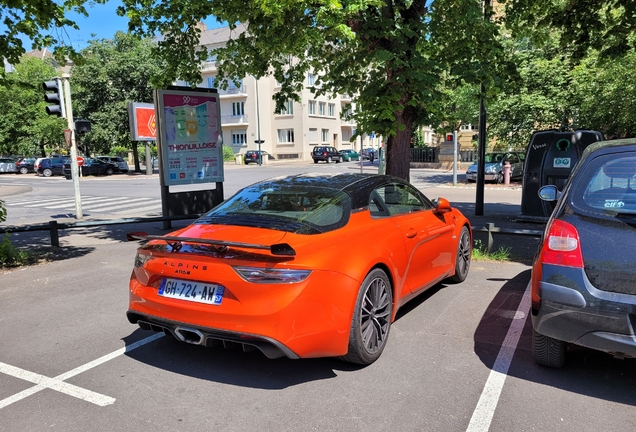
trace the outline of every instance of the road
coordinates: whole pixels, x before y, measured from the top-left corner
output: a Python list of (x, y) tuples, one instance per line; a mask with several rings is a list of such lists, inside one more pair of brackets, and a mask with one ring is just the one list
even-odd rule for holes
[[(537, 366), (532, 359), (527, 290), (530, 266), (519, 262), (474, 262), (466, 282), (456, 285), (437, 285), (400, 310), (384, 353), (376, 363), (364, 368), (331, 359), (269, 360), (259, 353), (184, 345), (167, 337), (140, 330), (126, 321), (127, 290), (136, 244), (124, 241), (126, 230), (160, 231), (156, 224), (112, 227), (92, 236), (80, 234), (67, 237), (67, 252), (51, 263), (0, 273), (0, 431), (312, 431), (355, 431), (378, 430), (413, 431), (557, 431), (636, 430), (635, 360), (617, 360), (606, 354), (580, 348), (570, 348), (567, 366), (557, 371)], [(474, 186), (448, 187), (446, 173), (434, 170), (412, 171), (412, 180), (432, 197), (443, 195), (468, 213), (474, 200)], [(518, 211), (520, 196), (518, 188), (489, 188), (485, 191), (485, 216)], [(117, 180), (113, 178), (92, 181), (99, 197), (117, 184), (130, 197), (148, 196), (153, 187), (151, 178), (137, 186), (138, 179)], [(250, 166), (225, 171), (238, 184), (299, 168), (287, 165), (262, 167)], [(54, 179), (33, 191), (44, 196), (63, 186), (65, 181)], [(321, 170), (348, 169), (344, 166), (309, 166)], [(20, 199), (21, 195), (5, 197), (7, 202)]]

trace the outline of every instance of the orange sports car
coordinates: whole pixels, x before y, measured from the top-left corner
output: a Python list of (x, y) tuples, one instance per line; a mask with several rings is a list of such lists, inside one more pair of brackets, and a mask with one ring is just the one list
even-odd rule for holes
[(129, 321), (143, 329), (166, 332), (184, 342), (207, 346), (241, 344), (245, 350), (256, 348), (270, 358), (282, 357), (297, 358), (336, 356), (353, 363), (370, 364), (380, 356), (387, 342), (391, 324), (401, 306), (427, 289), (443, 281), (462, 282), (468, 275), (472, 249), (472, 233), (469, 221), (443, 197), (433, 202), (406, 181), (391, 176), (371, 174), (302, 174), (259, 182), (243, 189), (188, 226), (165, 236), (145, 236), (146, 243), (138, 249), (130, 282)]

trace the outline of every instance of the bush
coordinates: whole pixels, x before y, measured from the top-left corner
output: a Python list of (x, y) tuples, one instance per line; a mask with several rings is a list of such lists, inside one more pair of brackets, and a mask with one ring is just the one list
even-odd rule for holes
[(235, 159), (235, 155), (231, 147), (225, 146), (223, 146), (223, 160), (226, 161), (234, 161)]

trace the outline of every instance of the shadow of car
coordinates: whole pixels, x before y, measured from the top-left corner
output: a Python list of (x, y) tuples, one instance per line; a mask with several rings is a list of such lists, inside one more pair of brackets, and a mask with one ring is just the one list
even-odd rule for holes
[[(504, 183), (504, 166), (506, 162), (510, 162), (510, 179), (521, 179), (523, 176), (525, 154), (521, 152), (492, 152), (485, 155), (485, 168), (484, 177), (485, 181), (492, 181), (499, 184)], [(466, 180), (474, 183), (477, 179), (477, 172), (478, 170), (477, 161), (469, 166), (466, 172)]]

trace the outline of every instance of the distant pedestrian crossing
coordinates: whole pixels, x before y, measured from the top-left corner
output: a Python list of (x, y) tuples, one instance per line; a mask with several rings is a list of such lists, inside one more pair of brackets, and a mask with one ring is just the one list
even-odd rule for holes
[[(81, 201), (83, 213), (105, 214), (133, 216), (138, 216), (161, 215), (161, 200), (157, 198), (108, 197), (94, 196), (82, 196)], [(75, 212), (75, 198), (66, 196), (64, 197), (52, 197), (37, 201), (24, 199), (18, 199), (14, 200), (7, 198), (4, 203), (8, 207), (27, 209), (46, 209), (58, 212)]]

